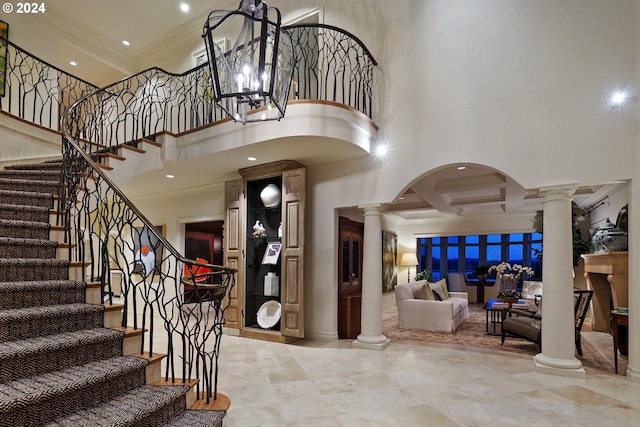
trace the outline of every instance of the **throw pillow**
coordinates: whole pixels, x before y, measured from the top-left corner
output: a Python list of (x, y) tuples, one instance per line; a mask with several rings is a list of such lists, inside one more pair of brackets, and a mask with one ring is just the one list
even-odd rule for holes
[(434, 289), (432, 290), (432, 294), (434, 298), (434, 300), (438, 301), (442, 301), (442, 297), (439, 292), (438, 290)]
[(427, 282), (423, 282), (425, 283), (414, 290), (414, 298), (416, 299), (429, 300), (433, 300), (434, 298)]
[(436, 284), (441, 286), (442, 290), (442, 294), (443, 300), (451, 298), (448, 292), (446, 280), (445, 278), (444, 278), (437, 282), (436, 283)]

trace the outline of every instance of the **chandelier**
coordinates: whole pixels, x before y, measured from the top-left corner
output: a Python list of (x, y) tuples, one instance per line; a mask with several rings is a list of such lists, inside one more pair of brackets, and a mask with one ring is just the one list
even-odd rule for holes
[[(207, 50), (209, 67), (213, 81), (214, 100), (234, 121), (244, 123), (269, 120), (279, 120), (284, 116), (290, 87), (294, 63), (293, 46), (289, 33), (281, 28), (281, 14), (277, 8), (268, 8), (266, 4), (260, 0), (241, 0), (238, 10), (234, 11), (215, 10), (210, 13), (204, 27), (203, 36)], [(230, 50), (224, 52), (225, 48), (219, 41), (224, 39), (231, 40)], [(268, 14), (275, 16), (274, 20), (269, 19)]]

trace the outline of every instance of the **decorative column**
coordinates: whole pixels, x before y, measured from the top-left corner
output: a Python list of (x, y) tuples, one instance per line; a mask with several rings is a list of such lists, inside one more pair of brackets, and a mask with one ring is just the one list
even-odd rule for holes
[(387, 347), (391, 343), (382, 333), (382, 253), (381, 204), (360, 206), (364, 211), (364, 239), (362, 285), (361, 333), (353, 343), (353, 347), (381, 350)]
[(575, 356), (575, 321), (574, 314), (572, 242), (572, 196), (578, 186), (547, 187), (540, 190), (544, 205), (543, 224), (543, 287), (542, 310), (542, 352), (534, 356), (536, 372), (556, 375), (583, 378), (587, 375), (580, 361)]

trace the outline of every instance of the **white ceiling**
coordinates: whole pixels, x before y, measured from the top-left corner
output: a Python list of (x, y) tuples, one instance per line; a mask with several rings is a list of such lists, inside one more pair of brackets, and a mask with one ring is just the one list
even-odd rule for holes
[[(200, 36), (204, 22), (209, 12), (214, 9), (236, 10), (239, 0), (185, 0), (190, 6), (189, 13), (180, 12), (180, 1), (158, 0), (58, 0), (47, 3), (48, 13), (43, 18), (50, 24), (70, 35), (60, 48), (60, 67), (75, 75), (99, 85), (104, 85), (137, 71), (136, 66), (168, 43), (179, 47), (182, 39)], [(526, 190), (505, 175), (484, 167), (468, 165), (465, 170), (458, 170), (456, 164), (429, 174), (413, 183), (389, 207), (390, 213), (404, 220), (415, 220), (433, 217), (509, 213), (531, 213), (542, 210), (542, 204), (536, 190)], [(234, 150), (214, 159), (202, 159), (171, 164), (168, 171), (158, 171), (142, 176), (129, 186), (128, 190), (137, 195), (158, 193), (167, 190), (166, 180), (159, 178), (169, 172), (185, 178), (171, 182), (172, 190), (187, 186), (192, 188), (217, 179), (226, 179), (241, 167), (247, 167), (247, 150)], [(297, 160), (308, 165), (340, 160), (346, 153), (340, 149), (323, 151), (314, 157), (304, 150), (292, 149), (293, 145), (282, 141), (269, 144), (269, 149), (261, 151), (271, 157)], [(582, 208), (590, 207), (623, 183), (580, 187), (575, 202)], [(203, 162), (211, 166), (214, 161), (216, 174), (193, 174)], [(78, 67), (69, 67), (67, 57), (76, 59)], [(363, 153), (350, 153), (351, 158), (360, 157)], [(128, 40), (131, 44), (125, 47), (121, 40)]]

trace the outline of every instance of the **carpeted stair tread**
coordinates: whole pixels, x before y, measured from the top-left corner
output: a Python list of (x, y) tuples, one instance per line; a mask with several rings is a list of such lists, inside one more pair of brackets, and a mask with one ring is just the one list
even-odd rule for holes
[(145, 367), (149, 362), (142, 358), (119, 356), (66, 369), (47, 373), (0, 384), (0, 419), (11, 419), (14, 425), (27, 426), (41, 425), (86, 407), (98, 405), (143, 385), (145, 381)]
[(62, 160), (52, 160), (47, 162), (38, 163), (18, 164), (11, 166), (11, 170), (55, 170), (59, 172), (62, 166)]
[(41, 239), (48, 239), (49, 235), (50, 225), (48, 222), (41, 222), (7, 219), (0, 219), (0, 236), (5, 237)]
[(220, 410), (187, 410), (170, 422), (168, 426), (175, 427), (188, 427), (197, 426), (220, 427), (226, 414), (226, 411)]
[(4, 310), (0, 311), (0, 342), (4, 342), (41, 336), (52, 335), (58, 333), (103, 327), (103, 320), (104, 306), (96, 304), (83, 304), (68, 304), (32, 307)]
[(54, 181), (35, 180), (27, 179), (14, 179), (0, 178), (0, 189), (6, 190), (29, 191), (44, 192), (54, 194), (58, 192), (59, 183)]
[(74, 366), (122, 355), (122, 340), (125, 332), (104, 328), (95, 328), (90, 330), (83, 330), (61, 333), (53, 335), (6, 342), (0, 344), (0, 382), (5, 382), (53, 371), (70, 368)]
[(60, 170), (18, 170), (15, 169), (11, 170), (0, 170), (0, 179), (12, 179), (27, 180), (46, 181), (59, 182), (61, 175)]
[[(189, 387), (180, 385), (174, 386), (158, 386), (146, 385), (135, 389), (126, 394), (114, 398), (103, 404), (81, 410), (73, 414), (59, 418), (46, 425), (53, 427), (75, 427), (79, 425), (88, 425), (96, 427), (119, 426), (133, 426), (140, 427), (165, 426), (169, 424), (175, 416), (184, 412), (186, 403), (184, 396)], [(208, 426), (211, 424), (201, 423), (201, 419), (197, 419), (195, 423), (189, 426)]]
[(32, 206), (41, 206), (49, 208), (53, 207), (53, 195), (57, 193), (47, 193), (28, 191), (4, 190), (0, 189), (0, 199), (3, 203), (12, 204)]
[(0, 203), (0, 219), (15, 220), (24, 220), (42, 222), (47, 222), (49, 217), (49, 208), (44, 206), (34, 206), (4, 203)]
[(30, 239), (7, 237), (0, 237), (0, 258), (14, 258), (31, 259), (35, 258), (40, 259), (55, 259), (58, 242), (50, 240), (40, 239)]
[(53, 259), (5, 258), (0, 258), (0, 281), (12, 282), (19, 281), (63, 280), (67, 280), (69, 277), (68, 267), (70, 263), (66, 260)]
[(66, 304), (79, 303), (83, 303), (85, 299), (86, 283), (78, 281), (66, 280), (47, 280), (45, 281), (28, 281), (0, 282), (0, 310), (17, 309), (36, 306)]

